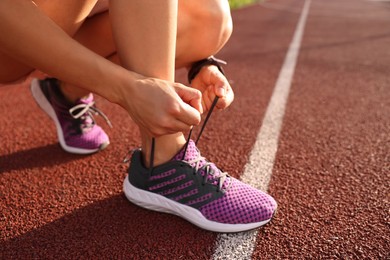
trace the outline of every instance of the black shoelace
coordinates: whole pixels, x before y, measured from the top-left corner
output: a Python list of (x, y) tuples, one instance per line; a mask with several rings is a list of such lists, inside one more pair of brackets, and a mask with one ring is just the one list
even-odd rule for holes
[[(199, 134), (195, 142), (196, 146), (201, 136), (210, 117), (219, 99), (220, 98), (216, 96), (214, 99), (209, 111), (208, 112), (206, 116), (205, 120), (202, 126)], [(155, 138), (152, 138), (151, 150), (150, 161), (150, 168), (151, 173), (154, 167), (154, 158), (155, 142)], [(194, 128), (191, 128), (188, 135), (186, 143), (184, 147), (184, 151), (183, 155), (182, 160), (184, 160), (192, 133), (193, 129)], [(208, 170), (207, 172), (206, 176), (208, 174)]]

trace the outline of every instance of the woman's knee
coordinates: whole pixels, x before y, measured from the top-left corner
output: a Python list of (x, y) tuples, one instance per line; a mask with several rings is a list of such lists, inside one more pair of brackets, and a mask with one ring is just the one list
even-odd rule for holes
[(233, 27), (228, 0), (183, 0), (179, 2), (179, 14), (178, 37), (184, 36), (192, 40), (193, 46), (199, 53), (202, 56), (209, 56), (214, 54), (220, 50), (223, 47), (230, 37)]
[[(204, 13), (202, 18), (208, 23), (213, 26), (207, 29), (211, 35), (209, 41), (214, 43), (214, 45), (218, 50), (223, 47), (230, 37), (232, 32), (233, 28), (232, 20), (228, 0), (208, 0), (207, 2), (208, 4), (203, 6), (204, 10), (203, 11)], [(201, 21), (199, 27), (205, 29)]]

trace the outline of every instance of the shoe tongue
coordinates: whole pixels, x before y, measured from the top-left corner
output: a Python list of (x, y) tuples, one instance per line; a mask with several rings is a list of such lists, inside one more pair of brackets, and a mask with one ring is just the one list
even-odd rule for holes
[[(196, 146), (194, 141), (192, 140), (190, 140), (188, 144), (187, 150), (185, 154), (185, 156), (184, 154), (185, 150), (185, 146), (183, 147), (173, 159), (173, 160), (177, 160), (179, 161), (183, 160), (187, 162), (189, 162), (195, 159), (199, 156), (200, 153)], [(203, 159), (200, 163), (201, 164), (200, 167), (204, 165), (205, 163)], [(184, 155), (184, 159), (183, 156), (183, 154)], [(193, 165), (192, 165), (193, 167), (195, 166)]]
[(91, 103), (94, 99), (93, 94), (91, 93), (89, 93), (89, 95), (83, 98), (81, 98), (76, 101), (76, 105), (81, 104), (87, 104)]
[[(90, 115), (87, 113), (84, 114), (84, 119), (82, 120), (81, 127), (81, 131), (84, 133), (91, 131), (94, 125), (94, 122)], [(85, 104), (86, 105), (91, 103), (92, 101), (93, 103), (94, 98), (92, 93), (89, 93), (89, 95), (83, 98), (78, 99), (75, 103), (75, 105)]]
[[(184, 154), (185, 150), (184, 146), (172, 160), (176, 160), (179, 161), (184, 160), (184, 161), (188, 162), (192, 161), (200, 156), (200, 152), (196, 146), (194, 141), (190, 140), (188, 144), (188, 146), (185, 155)], [(221, 172), (213, 163), (210, 166), (213, 172), (213, 175), (210, 174), (208, 177), (208, 181), (212, 183), (217, 184), (217, 179)], [(206, 159), (201, 159), (198, 164), (198, 168), (202, 167), (207, 163)], [(200, 173), (203, 177), (205, 175), (205, 171), (203, 168), (200, 172)], [(196, 163), (189, 164), (193, 167), (195, 167)], [(226, 181), (223, 185), (223, 189), (225, 187)], [(183, 159), (183, 155), (184, 155), (184, 159)]]

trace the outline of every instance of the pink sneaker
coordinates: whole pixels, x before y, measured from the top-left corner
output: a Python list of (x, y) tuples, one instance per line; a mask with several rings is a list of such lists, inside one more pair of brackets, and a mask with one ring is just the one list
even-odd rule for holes
[(128, 200), (144, 208), (178, 215), (201, 228), (216, 232), (238, 232), (253, 229), (264, 225), (270, 221), (274, 215), (278, 204), (271, 196), (236, 179), (223, 172), (212, 163), (202, 157), (194, 142), (190, 139), (186, 150), (185, 146), (170, 162), (148, 169), (143, 166), (141, 150), (135, 150), (132, 156), (128, 174), (124, 182), (124, 192)]
[(82, 154), (89, 154), (94, 153), (105, 148), (109, 145), (109, 138), (102, 128), (97, 125), (92, 114), (101, 114), (111, 127), (111, 124), (105, 115), (94, 106), (93, 94), (89, 94), (88, 98), (77, 100), (75, 104), (70, 103), (63, 95), (59, 88), (58, 80), (53, 78), (49, 78), (44, 80), (40, 80), (34, 79), (31, 84), (31, 91), (34, 98), (38, 104), (53, 120), (56, 126), (59, 142), (62, 148), (69, 153)]

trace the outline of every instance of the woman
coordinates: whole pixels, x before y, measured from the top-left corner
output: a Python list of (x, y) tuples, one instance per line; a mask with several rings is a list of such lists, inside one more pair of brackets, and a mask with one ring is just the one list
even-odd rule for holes
[[(177, 214), (205, 229), (223, 232), (235, 232), (254, 228), (269, 222), (276, 209), (276, 202), (268, 195), (242, 183), (222, 172), (214, 165), (201, 156), (194, 142), (186, 140), (182, 132), (200, 123), (200, 114), (210, 110), (215, 99), (217, 108), (224, 109), (230, 105), (235, 96), (217, 61), (211, 57), (221, 49), (230, 36), (233, 27), (227, 0), (116, 0), (104, 1), (88, 0), (84, 1), (74, 0), (63, 1), (57, 0), (1, 0), (0, 5), (0, 33), (5, 36), (0, 38), (0, 82), (16, 81), (37, 69), (55, 78), (32, 82), (32, 90), (34, 97), (41, 106), (55, 120), (61, 145), (70, 152), (83, 153), (94, 152), (108, 145), (108, 138), (102, 129), (95, 124), (89, 112), (94, 109), (92, 92), (122, 106), (139, 126), (142, 140), (142, 149), (133, 154), (128, 176), (124, 183), (124, 191), (129, 200), (144, 207)], [(175, 68), (190, 67), (191, 88), (174, 82)]]

